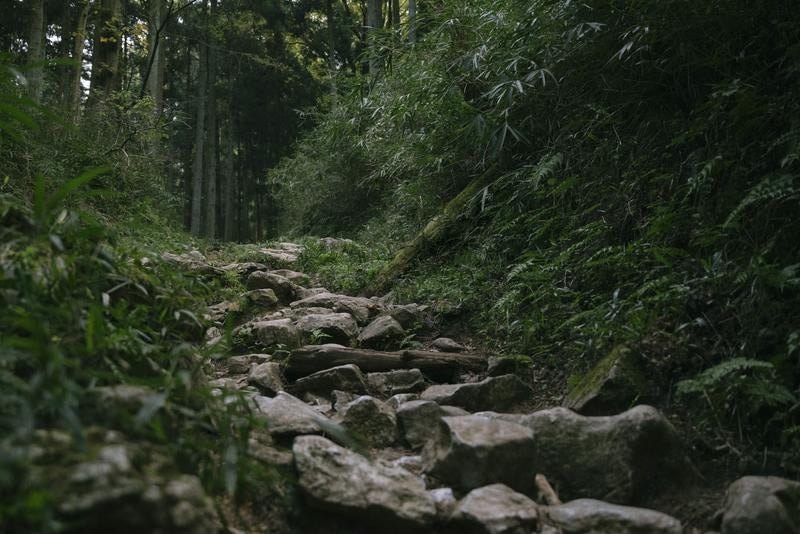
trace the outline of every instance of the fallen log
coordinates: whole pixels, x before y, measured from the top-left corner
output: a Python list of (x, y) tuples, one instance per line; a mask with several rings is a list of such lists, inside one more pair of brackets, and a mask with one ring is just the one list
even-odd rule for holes
[(400, 249), (393, 258), (377, 275), (373, 281), (365, 290), (365, 295), (377, 295), (386, 292), (398, 277), (410, 268), (413, 261), (424, 254), (424, 252), (443, 240), (458, 224), (462, 216), (469, 205), (481, 192), (485, 188), (489, 186), (496, 177), (493, 172), (489, 171), (475, 178), (457, 195), (445, 205), (441, 212), (432, 219), (427, 224), (412, 241)]
[(400, 369), (408, 369), (417, 368), (431, 380), (447, 380), (459, 370), (480, 371), (485, 370), (487, 363), (485, 357), (475, 354), (447, 353), (417, 350), (407, 350), (392, 352), (324, 345), (311, 345), (294, 350), (284, 364), (284, 372), (287, 378), (293, 380), (323, 370), (342, 365), (355, 364), (364, 372), (384, 372)]

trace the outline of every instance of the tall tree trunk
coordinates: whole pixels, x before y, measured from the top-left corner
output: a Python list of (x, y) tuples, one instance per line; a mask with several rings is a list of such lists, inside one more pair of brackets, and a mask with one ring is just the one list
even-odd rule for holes
[(236, 178), (234, 171), (234, 140), (235, 132), (233, 98), (233, 89), (232, 76), (229, 69), (228, 83), (229, 87), (228, 91), (227, 108), (227, 127), (225, 130), (225, 156), (223, 168), (224, 184), (224, 239), (227, 241), (232, 241), (236, 239), (237, 230), (236, 221), (236, 207), (238, 203), (236, 201), (238, 196)]
[(379, 45), (377, 37), (377, 32), (382, 26), (382, 15), (381, 11), (382, 5), (382, 0), (368, 0), (367, 9), (367, 22), (369, 62), (369, 72), (371, 77), (375, 78), (380, 71), (381, 63), (380, 53), (378, 49)]
[(44, 0), (33, 0), (29, 29), (28, 40), (28, 48), (27, 61), (31, 64), (40, 64), (35, 67), (29, 70), (27, 78), (28, 82), (28, 94), (30, 98), (37, 102), (41, 100), (43, 86), (44, 72), (41, 63), (44, 58), (44, 36), (45, 14), (45, 4)]
[(80, 106), (82, 93), (83, 55), (85, 45), (87, 21), (91, 4), (91, 0), (81, 0), (79, 3), (80, 10), (74, 32), (72, 52), (72, 59), (75, 62), (71, 69), (68, 93), (69, 97), (68, 106), (68, 111), (74, 122), (78, 123), (80, 116)]
[[(205, 234), (211, 238), (217, 237), (217, 164), (218, 142), (216, 89), (217, 52), (216, 42), (209, 31), (207, 35), (208, 49), (208, 66), (206, 83), (207, 91), (207, 114), (208, 118), (205, 177), (206, 183), (206, 227)], [(216, 12), (217, 0), (211, 0), (211, 19), (213, 22)]]
[(193, 167), (193, 180), (191, 214), (191, 233), (197, 236), (201, 235), (203, 218), (203, 186), (204, 170), (205, 140), (206, 136), (205, 127), (207, 76), (207, 60), (208, 50), (207, 43), (203, 42), (199, 46), (199, 57), (198, 78), (196, 82), (197, 91), (196, 106), (197, 104), (195, 130), (195, 149)]
[(400, 0), (391, 0), (391, 5), (393, 28), (399, 28), (401, 23), (400, 6)]
[(151, 0), (151, 7), (149, 16), (148, 43), (149, 50), (147, 71), (145, 75), (147, 92), (153, 99), (156, 116), (160, 116), (163, 110), (163, 91), (165, 72), (165, 59), (163, 37), (163, 29), (166, 22), (166, 8), (164, 0)]
[(417, 9), (416, 0), (408, 0), (408, 39), (411, 44), (416, 42)]
[(121, 0), (100, 0), (96, 12), (95, 33), (93, 41), (92, 69), (89, 98), (90, 106), (94, 105), (119, 87), (120, 80), (119, 63), (122, 38), (122, 7)]
[(338, 92), (336, 77), (335, 39), (334, 26), (334, 14), (332, 6), (332, 0), (326, 0), (325, 7), (325, 11), (327, 23), (328, 64), (330, 73), (330, 88), (332, 103), (335, 106), (337, 102)]

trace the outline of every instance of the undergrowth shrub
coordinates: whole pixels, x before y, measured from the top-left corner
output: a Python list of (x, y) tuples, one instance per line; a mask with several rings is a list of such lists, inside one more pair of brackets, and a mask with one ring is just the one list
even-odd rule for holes
[[(428, 16), (426, 37), (413, 47), (394, 50), (392, 65), (367, 95), (346, 97), (273, 176), (287, 185), (283, 200), (294, 212), (284, 223), (304, 230), (347, 233), (369, 242), (375, 235), (396, 248), (410, 237), (473, 177), (485, 173), (494, 180), (474, 198), (463, 215), (458, 233), (417, 261), (393, 289), (406, 300), (438, 299), (442, 309), (471, 318), (475, 331), (499, 340), (506, 351), (533, 355), (576, 374), (586, 370), (620, 343), (637, 348), (662, 375), (706, 385), (708, 396), (686, 393), (679, 401), (719, 428), (746, 425), (739, 438), (784, 450), (784, 469), (800, 470), (788, 444), (797, 422), (798, 358), (800, 234), (800, 170), (798, 166), (800, 58), (798, 12), (790, 2), (755, 3), (742, 0), (636, 2), (471, 0), (444, 3)], [(760, 363), (729, 373), (701, 373), (743, 361)]]

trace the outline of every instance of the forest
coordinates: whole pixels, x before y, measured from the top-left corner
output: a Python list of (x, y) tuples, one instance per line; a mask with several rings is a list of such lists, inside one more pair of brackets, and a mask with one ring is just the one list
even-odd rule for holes
[(790, 0), (528, 0), (0, 0), (0, 533), (371, 533), (799, 533), (800, 518), (800, 10)]

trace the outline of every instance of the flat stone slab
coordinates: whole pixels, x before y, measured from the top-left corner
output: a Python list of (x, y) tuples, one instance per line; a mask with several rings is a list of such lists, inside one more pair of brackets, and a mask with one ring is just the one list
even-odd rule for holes
[(472, 412), (491, 410), (503, 410), (511, 408), (517, 404), (531, 398), (532, 394), (531, 388), (516, 376), (510, 374), (497, 377), (490, 377), (475, 383), (434, 385), (423, 392), (420, 397), (421, 400), (429, 400), (442, 404), (457, 406)]
[(535, 473), (536, 452), (533, 433), (529, 428), (510, 422), (478, 416), (466, 415), (451, 417), (443, 417), (440, 421), (437, 434), (423, 449), (423, 459), (425, 471), (451, 487), (466, 491), (495, 483), (503, 483), (518, 491), (532, 492), (532, 478)]
[(451, 517), (452, 526), (456, 527), (459, 532), (472, 532), (490, 534), (512, 534), (537, 531), (538, 519), (538, 505), (529, 498), (502, 484), (494, 484), (472, 490), (458, 503)]
[(566, 533), (621, 534), (682, 534), (681, 523), (676, 519), (657, 511), (627, 506), (622, 506), (591, 499), (580, 499), (556, 506), (542, 507), (541, 512), (543, 522), (557, 528)]
[(311, 506), (329, 512), (345, 515), (355, 523), (373, 527), (379, 532), (429, 532), (436, 515), (436, 508), (421, 479), (402, 468), (371, 462), (362, 456), (319, 436), (301, 436), (294, 441), (293, 451), (301, 490)]

